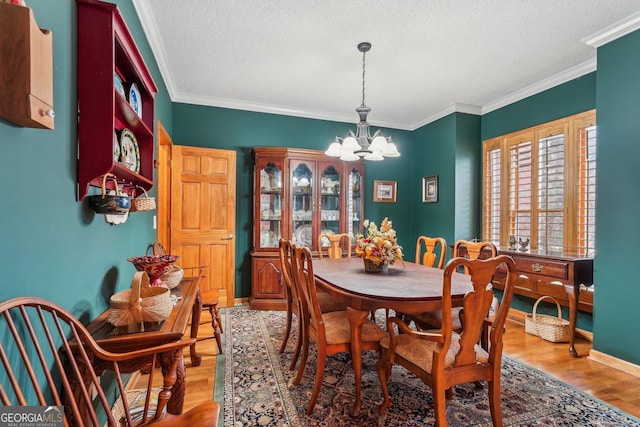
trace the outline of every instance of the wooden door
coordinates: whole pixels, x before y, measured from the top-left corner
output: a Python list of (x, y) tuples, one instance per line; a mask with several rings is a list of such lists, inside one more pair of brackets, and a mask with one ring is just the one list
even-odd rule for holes
[(205, 277), (200, 284), (204, 303), (218, 297), (221, 307), (234, 306), (235, 269), (236, 151), (173, 145), (171, 151), (170, 173), (171, 179), (171, 199), (169, 224), (171, 253), (180, 256), (180, 264), (183, 268), (200, 266), (204, 266)]

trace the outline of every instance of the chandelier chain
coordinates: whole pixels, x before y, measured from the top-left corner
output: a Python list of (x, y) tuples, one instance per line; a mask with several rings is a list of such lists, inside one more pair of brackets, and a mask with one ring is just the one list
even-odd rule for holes
[(362, 105), (360, 106), (364, 107), (366, 106), (365, 101), (365, 58), (366, 52), (363, 52), (362, 63)]

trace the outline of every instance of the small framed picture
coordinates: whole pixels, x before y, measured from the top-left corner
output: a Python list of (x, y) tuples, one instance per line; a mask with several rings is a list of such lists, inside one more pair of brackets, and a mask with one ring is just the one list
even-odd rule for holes
[(396, 202), (397, 182), (395, 181), (390, 181), (374, 180), (373, 191), (373, 202)]
[(433, 203), (438, 201), (438, 175), (423, 177), (422, 183), (422, 187), (423, 203)]

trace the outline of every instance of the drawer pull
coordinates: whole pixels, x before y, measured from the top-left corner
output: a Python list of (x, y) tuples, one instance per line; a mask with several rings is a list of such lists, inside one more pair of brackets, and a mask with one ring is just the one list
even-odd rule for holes
[(542, 271), (544, 267), (543, 265), (538, 263), (535, 263), (531, 265), (531, 269), (535, 272), (540, 272)]

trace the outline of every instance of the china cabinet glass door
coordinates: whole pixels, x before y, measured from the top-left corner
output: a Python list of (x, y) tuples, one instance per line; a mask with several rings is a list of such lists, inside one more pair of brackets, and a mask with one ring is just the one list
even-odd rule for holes
[(282, 172), (274, 163), (268, 163), (260, 170), (260, 246), (263, 248), (274, 248), (278, 247), (278, 243), (281, 236), (281, 217), (282, 213), (281, 209), (282, 185)]
[(361, 225), (363, 220), (362, 217), (362, 201), (361, 197), (362, 191), (362, 177), (360, 172), (357, 168), (353, 168), (349, 174), (348, 179), (347, 192), (348, 190), (347, 205), (347, 230), (352, 239), (352, 244), (355, 245), (355, 236), (362, 232)]
[(312, 166), (310, 167), (307, 163), (301, 162), (292, 170), (291, 177), (291, 194), (292, 242), (300, 246), (306, 246), (312, 248), (314, 240), (313, 233), (313, 223), (312, 223), (314, 204), (313, 193), (314, 187)]
[[(340, 223), (341, 219), (340, 212), (341, 182), (340, 174), (333, 165), (329, 165), (324, 168), (321, 173), (320, 204), (320, 234), (336, 234), (340, 233)], [(325, 242), (319, 242), (323, 246), (329, 246), (328, 240)]]

